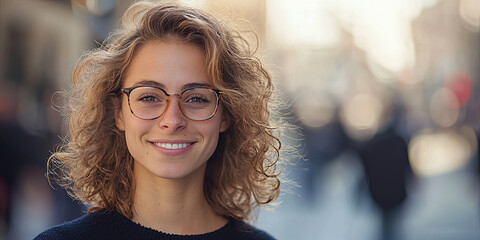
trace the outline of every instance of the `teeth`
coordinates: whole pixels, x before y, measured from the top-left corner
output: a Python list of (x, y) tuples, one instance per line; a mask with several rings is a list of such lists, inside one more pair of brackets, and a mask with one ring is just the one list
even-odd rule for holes
[(191, 144), (189, 143), (172, 143), (174, 144), (170, 143), (153, 143), (156, 145), (163, 148), (170, 149), (178, 149), (185, 148)]

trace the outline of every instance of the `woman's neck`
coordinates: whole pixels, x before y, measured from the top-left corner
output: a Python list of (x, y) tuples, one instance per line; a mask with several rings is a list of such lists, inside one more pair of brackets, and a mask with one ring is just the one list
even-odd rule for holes
[(134, 213), (132, 221), (139, 223), (143, 226), (167, 233), (183, 235), (201, 234), (217, 230), (227, 223), (226, 219), (215, 212), (206, 200), (203, 189), (204, 170), (197, 173), (184, 179), (164, 179), (157, 177), (153, 179), (146, 177), (135, 177)]

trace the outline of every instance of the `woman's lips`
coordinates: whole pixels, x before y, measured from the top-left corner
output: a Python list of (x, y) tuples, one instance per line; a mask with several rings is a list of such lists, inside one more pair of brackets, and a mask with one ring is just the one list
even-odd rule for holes
[(193, 143), (152, 143), (159, 147), (167, 149), (172, 149), (170, 150), (176, 149), (180, 149), (185, 148), (192, 144)]
[(156, 150), (163, 154), (171, 156), (181, 155), (191, 149), (195, 142), (150, 142), (154, 147)]

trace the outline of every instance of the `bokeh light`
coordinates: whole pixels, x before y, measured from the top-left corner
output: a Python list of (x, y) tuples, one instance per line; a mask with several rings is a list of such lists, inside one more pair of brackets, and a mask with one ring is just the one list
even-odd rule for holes
[(304, 96), (300, 96), (296, 99), (295, 112), (298, 118), (302, 123), (304, 125), (309, 127), (318, 128), (326, 125), (330, 123), (333, 119), (335, 115), (335, 104), (331, 97), (330, 97), (325, 94), (320, 94), (316, 95), (308, 94)]
[(461, 0), (459, 6), (459, 11), (460, 15), (464, 21), (467, 28), (468, 29), (472, 31), (478, 32), (480, 27), (480, 1), (476, 0)]
[(372, 94), (368, 93), (358, 93), (360, 94), (355, 94), (352, 98), (348, 99), (342, 109), (341, 114), (343, 122), (348, 132), (354, 139), (363, 140), (367, 139), (373, 136), (381, 125), (383, 111), (385, 107), (384, 103), (376, 96)]
[(442, 87), (436, 91), (431, 98), (430, 103), (430, 115), (433, 121), (437, 124), (442, 127), (450, 127), (454, 125), (458, 121), (460, 116), (460, 112), (458, 108), (454, 107), (459, 105), (459, 102), (454, 92), (447, 88)]
[(467, 73), (463, 72), (459, 72), (444, 80), (444, 86), (453, 92), (457, 100), (450, 102), (451, 107), (458, 108), (466, 106), (469, 101), (471, 96), (472, 86), (472, 82), (471, 78)]
[(468, 161), (477, 151), (477, 142), (475, 138), (472, 138), (472, 134), (474, 134), (474, 130), (470, 127), (464, 126), (461, 131), (428, 131), (426, 130), (414, 136), (409, 145), (409, 154), (411, 166), (415, 173), (421, 176), (432, 176), (446, 173), (464, 166)]

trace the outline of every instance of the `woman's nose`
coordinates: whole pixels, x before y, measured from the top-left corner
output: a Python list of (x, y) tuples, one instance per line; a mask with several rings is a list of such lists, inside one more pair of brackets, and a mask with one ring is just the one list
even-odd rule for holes
[(186, 117), (183, 114), (180, 108), (179, 102), (177, 98), (179, 97), (177, 96), (170, 96), (170, 99), (168, 99), (168, 103), (166, 107), (165, 111), (159, 119), (160, 119), (159, 123), (159, 127), (170, 132), (175, 132), (185, 128), (187, 121)]

